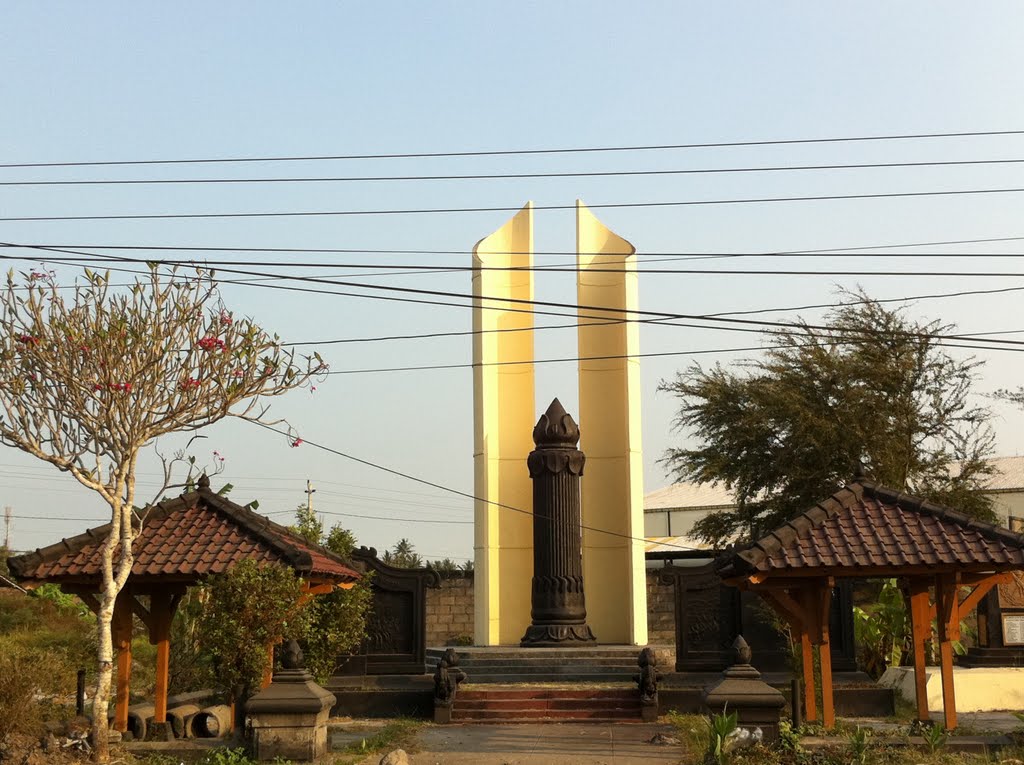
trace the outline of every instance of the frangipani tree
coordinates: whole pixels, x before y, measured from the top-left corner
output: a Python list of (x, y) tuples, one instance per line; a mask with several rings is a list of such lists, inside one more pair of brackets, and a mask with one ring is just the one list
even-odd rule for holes
[(129, 288), (111, 286), (107, 275), (85, 270), (83, 279), (66, 293), (51, 272), (32, 271), (18, 279), (12, 271), (0, 296), (0, 441), (48, 462), (97, 494), (109, 505), (112, 530), (102, 547), (102, 581), (98, 615), (99, 673), (93, 708), (93, 736), (97, 761), (109, 760), (106, 723), (113, 664), (111, 624), (116, 598), (126, 583), (134, 561), (132, 544), (145, 522), (145, 506), (171, 484), (172, 463), (164, 461), (164, 487), (139, 507), (136, 495), (137, 464), (142, 450), (167, 434), (194, 431), (229, 416), (266, 422), (267, 399), (301, 386), (327, 369), (318, 354), (299, 358), (250, 319), (235, 317), (224, 307), (211, 271), (164, 273), (155, 266)]

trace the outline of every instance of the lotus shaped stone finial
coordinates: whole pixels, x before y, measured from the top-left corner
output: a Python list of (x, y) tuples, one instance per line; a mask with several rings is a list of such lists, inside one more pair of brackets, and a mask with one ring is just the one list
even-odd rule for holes
[(747, 665), (751, 664), (752, 654), (750, 647), (742, 635), (738, 635), (732, 644), (734, 664), (740, 664)]
[(571, 416), (565, 410), (556, 397), (549, 406), (545, 413), (541, 415), (533, 431), (533, 440), (537, 446), (561, 446), (573, 448), (580, 439), (580, 431), (578, 426)]

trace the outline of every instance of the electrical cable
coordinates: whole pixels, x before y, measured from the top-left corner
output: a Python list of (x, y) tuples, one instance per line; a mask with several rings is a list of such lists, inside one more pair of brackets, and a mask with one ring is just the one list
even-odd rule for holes
[(242, 184), (382, 182), (546, 179), (569, 178), (670, 176), (715, 174), (793, 172), (839, 170), (1005, 165), (1024, 163), (1022, 158), (855, 163), (806, 165), (758, 166), (713, 168), (661, 169), (639, 170), (551, 172), (370, 176), (230, 178), (118, 179), (42, 180), (0, 181), (0, 186), (21, 187), (120, 185)]
[[(491, 206), (482, 207), (311, 211), (208, 213), (170, 213), (0, 217), (0, 222), (51, 222), (129, 220), (242, 219), (307, 217), (372, 216), (519, 212), (522, 206)], [(675, 208), (679, 207), (792, 202), (837, 201), (860, 199), (921, 198), (930, 197), (1019, 193), (1024, 191), (1021, 187), (987, 189), (963, 189), (936, 191), (892, 192), (834, 195), (815, 195), (648, 202), (626, 202), (587, 204), (588, 209)], [(533, 205), (533, 211), (574, 210), (575, 204)]]
[[(303, 439), (303, 445), (307, 445), (374, 469), (449, 493), (503, 509), (535, 517), (541, 517), (530, 511), (500, 502), (479, 497), (473, 494), (437, 483), (367, 460), (355, 456), (313, 441)], [(632, 541), (647, 542), (646, 538), (633, 536), (610, 530), (594, 527), (587, 524), (581, 524), (581, 529)], [(252, 424), (278, 434), (288, 437), (288, 433), (261, 422), (252, 420), (246, 420)], [(685, 550), (698, 548), (676, 544), (662, 543), (668, 546)]]
[(404, 159), (566, 154), (647, 151), (789, 145), (934, 139), (997, 136), (1011, 136), (1024, 134), (1024, 130), (975, 131), (941, 132), (836, 137), (665, 144), (660, 144), (493, 150), (416, 152), (333, 155), (314, 155), (170, 159), (2, 163), (0, 168), (106, 166), (275, 162)]
[[(707, 320), (729, 324), (757, 327), (779, 327), (789, 329), (805, 329), (828, 330), (826, 326), (802, 323), (744, 319), (732, 317), (709, 317), (701, 315), (667, 313), (634, 309), (614, 309), (605, 307), (511, 298), (498, 298), (446, 291), (346, 282), (288, 275), (278, 275), (282, 280), (321, 283), (337, 286), (349, 286), (367, 289), (438, 296), (479, 301), (481, 308), (512, 312), (563, 316), (567, 315), (531, 309), (506, 308), (504, 304), (512, 303), (522, 305), (553, 307), (565, 309), (605, 311), (616, 316), (577, 316), (586, 319), (616, 318), (624, 314), (681, 320)], [(119, 256), (112, 256), (28, 245), (23, 246), (28, 249), (51, 251), (104, 258), (116, 262), (142, 263), (147, 261)], [(923, 339), (934, 339), (951, 347), (965, 347), (950, 344), (949, 340), (971, 340), (968, 336), (909, 333)], [(998, 339), (989, 339), (982, 342), (1004, 346), (1024, 346), (1024, 342)], [(228, 273), (263, 276), (267, 274), (234, 269), (220, 269)], [(399, 300), (411, 302), (434, 302), (384, 296), (385, 300)], [(715, 325), (676, 325), (683, 326), (724, 329)], [(501, 308), (487, 305), (487, 300), (503, 304)], [(440, 303), (453, 307), (473, 307), (470, 305)], [(347, 296), (364, 297), (377, 297), (345, 292)], [(287, 289), (286, 285), (258, 285), (283, 289)], [(764, 331), (761, 329), (746, 329), (737, 331)], [(992, 349), (988, 346), (977, 346), (983, 349)], [(1007, 274), (1015, 277), (1020, 274)]]

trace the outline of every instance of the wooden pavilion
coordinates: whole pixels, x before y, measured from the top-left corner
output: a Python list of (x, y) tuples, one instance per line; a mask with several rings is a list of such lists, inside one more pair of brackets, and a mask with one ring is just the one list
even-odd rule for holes
[[(328, 592), (336, 587), (349, 588), (361, 575), (333, 553), (309, 543), (290, 530), (212, 491), (208, 477), (200, 477), (196, 490), (154, 505), (145, 516), (143, 528), (135, 542), (135, 558), (132, 571), (115, 605), (112, 628), (117, 661), (114, 727), (121, 732), (127, 731), (131, 662), (131, 642), (133, 614), (148, 628), (150, 642), (157, 646), (154, 723), (166, 723), (171, 623), (177, 607), (187, 588), (212, 575), (223, 573), (242, 560), (284, 564), (303, 577), (305, 592), (311, 595)], [(106, 524), (50, 546), (7, 560), (11, 572), (27, 590), (51, 582), (81, 599), (96, 613), (101, 585), (101, 546), (110, 526)]]
[(725, 558), (719, 572), (726, 583), (759, 593), (788, 623), (801, 649), (806, 719), (817, 720), (813, 654), (816, 646), (820, 664), (823, 724), (829, 729), (835, 725), (829, 635), (829, 605), (836, 579), (847, 577), (870, 578), (874, 577), (897, 578), (909, 597), (918, 720), (929, 721), (925, 667), (925, 645), (932, 637), (931, 619), (937, 622), (945, 728), (952, 730), (957, 724), (953, 674), (953, 642), (959, 639), (961, 617), (970, 612), (993, 586), (1010, 579), (1012, 571), (1024, 569), (1024, 534), (976, 520), (965, 514), (877, 484), (860, 477), (835, 494), (759, 540)]

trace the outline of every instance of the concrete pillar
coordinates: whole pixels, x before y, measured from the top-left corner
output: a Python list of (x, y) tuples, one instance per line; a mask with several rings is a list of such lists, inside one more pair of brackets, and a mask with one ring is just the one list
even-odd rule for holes
[(530, 582), (533, 566), (531, 515), (500, 507), (504, 505), (529, 511), (531, 507), (531, 482), (522, 461), (532, 448), (529, 426), (535, 414), (533, 316), (530, 305), (509, 300), (533, 300), (533, 223), (532, 204), (528, 204), (503, 226), (474, 247), (474, 267), (521, 268), (525, 270), (475, 270), (473, 276), (474, 428), (475, 497), (474, 550), (475, 643), (479, 645), (517, 644), (530, 621)]
[[(578, 337), (581, 446), (589, 461), (582, 482), (582, 517), (584, 526), (583, 535), (584, 580), (592, 594), (587, 620), (602, 643), (645, 645), (648, 641), (644, 544), (640, 382), (638, 323), (624, 322), (615, 320), (638, 318), (626, 312), (639, 308), (635, 247), (604, 226), (581, 202), (577, 201), (578, 301), (580, 315)], [(602, 325), (595, 316), (605, 316), (610, 322)]]

